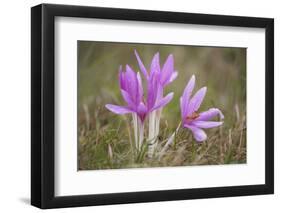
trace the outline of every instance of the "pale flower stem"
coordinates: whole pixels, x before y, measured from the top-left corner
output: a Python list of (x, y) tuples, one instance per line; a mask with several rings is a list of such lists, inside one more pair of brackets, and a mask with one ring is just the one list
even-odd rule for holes
[(155, 149), (157, 146), (157, 139), (159, 132), (160, 121), (162, 110), (163, 109), (158, 109), (160, 110), (153, 111), (149, 116), (149, 135), (148, 139), (149, 143), (148, 150), (148, 157), (153, 157), (155, 150)]
[(158, 144), (158, 138), (160, 125), (160, 121), (161, 117), (162, 109), (160, 109), (156, 111), (155, 127), (154, 139), (154, 143), (152, 145), (152, 151), (153, 155), (155, 154), (155, 150)]
[(138, 150), (138, 121), (137, 114), (135, 113), (132, 114), (133, 119), (133, 123), (134, 135), (135, 142), (135, 146)]
[(157, 137), (159, 133), (160, 123), (161, 116), (162, 110), (163, 109), (160, 109), (156, 111), (156, 119), (155, 130), (156, 128), (155, 136)]
[(139, 145), (138, 150), (140, 151), (142, 149), (142, 145), (144, 136), (144, 125), (140, 119), (138, 119), (139, 125), (139, 144), (138, 142)]
[(155, 123), (154, 125), (155, 119), (155, 111), (154, 111), (150, 113), (149, 116), (149, 127), (148, 140), (152, 140), (154, 135), (154, 131)]
[(148, 144), (149, 142), (148, 149), (148, 157), (150, 157), (150, 159), (153, 155), (154, 148), (153, 145), (155, 141), (154, 142), (155, 138), (155, 122), (156, 118), (155, 120), (156, 112), (154, 111), (149, 114), (149, 123), (148, 140)]

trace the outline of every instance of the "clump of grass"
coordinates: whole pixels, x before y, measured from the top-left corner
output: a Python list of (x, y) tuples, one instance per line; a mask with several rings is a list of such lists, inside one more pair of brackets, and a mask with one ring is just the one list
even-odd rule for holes
[[(147, 156), (147, 142), (145, 142), (140, 152), (136, 153), (133, 146), (131, 123), (129, 117), (121, 116), (117, 116), (101, 108), (102, 110), (95, 110), (94, 116), (90, 116), (87, 110), (82, 110), (79, 117), (81, 122), (79, 132), (78, 158), (79, 164), (79, 170), (107, 169), (130, 168), (158, 167), (181, 166), (204, 165), (237, 164), (246, 163), (246, 125), (245, 114), (241, 118), (241, 113), (237, 114), (237, 109), (232, 112), (236, 117), (236, 121), (233, 126), (223, 125), (221, 127), (207, 130), (208, 138), (205, 142), (197, 143), (193, 138), (191, 132), (186, 129), (180, 128), (174, 136), (173, 142), (167, 146), (167, 140), (176, 130), (169, 126), (167, 121), (163, 119), (161, 123), (157, 148), (156, 146), (157, 153), (161, 153), (161, 155), (156, 155), (152, 158)], [(165, 150), (162, 154), (161, 152), (165, 146)], [(87, 118), (89, 115), (93, 120)], [(97, 127), (97, 120), (99, 124)], [(98, 107), (93, 108), (98, 109)]]

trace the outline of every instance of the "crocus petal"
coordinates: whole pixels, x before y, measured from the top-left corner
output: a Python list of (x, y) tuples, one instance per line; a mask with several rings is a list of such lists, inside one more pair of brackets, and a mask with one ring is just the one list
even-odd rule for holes
[(150, 74), (151, 76), (154, 72), (159, 73), (160, 71), (160, 60), (159, 53), (156, 53), (153, 58), (151, 64), (150, 70)]
[(139, 66), (140, 69), (143, 74), (148, 81), (149, 75), (143, 63), (138, 54), (136, 50), (134, 51), (135, 53), (135, 55), (137, 59)]
[(191, 130), (196, 141), (200, 142), (205, 140), (207, 139), (207, 135), (206, 134), (203, 130), (192, 125), (189, 125), (185, 124), (184, 127), (189, 128)]
[(156, 103), (156, 105), (150, 110), (152, 111), (163, 107), (167, 104), (172, 100), (174, 94), (173, 93), (172, 91), (171, 93), (170, 93)]
[(208, 88), (204, 87), (202, 88), (196, 92), (196, 93), (191, 99), (189, 105), (188, 103), (187, 111), (187, 115), (191, 115), (194, 112), (198, 110), (205, 96), (207, 89)]
[(105, 106), (106, 108), (114, 113), (119, 114), (123, 114), (132, 113), (132, 109), (131, 111), (129, 108), (122, 106), (114, 105), (110, 104), (106, 104)]
[(216, 108), (210, 108), (210, 109), (204, 112), (200, 113), (199, 117), (196, 119), (194, 120), (198, 120), (205, 121), (209, 120), (218, 115), (220, 116), (220, 119), (224, 119), (224, 116), (220, 110)]
[(161, 73), (161, 80), (160, 78), (161, 84), (165, 86), (167, 84), (168, 84), (174, 70), (174, 62), (173, 55), (169, 55), (166, 61), (163, 66)]
[(189, 124), (192, 125), (193, 125), (199, 128), (212, 128), (217, 127), (223, 124), (223, 122), (209, 121), (194, 121)]
[(121, 89), (126, 90), (126, 85), (124, 77), (124, 72), (122, 70), (122, 66), (120, 66), (119, 69), (119, 85)]
[(190, 97), (195, 85), (195, 77), (193, 74), (187, 85), (185, 88), (184, 92), (181, 99), (181, 110), (182, 118), (185, 119), (187, 115), (187, 110), (189, 102)]
[(142, 101), (143, 97), (143, 89), (141, 77), (139, 71), (137, 74), (138, 88), (138, 103)]
[(133, 102), (130, 96), (126, 91), (121, 89), (121, 93), (123, 98), (127, 103), (129, 107), (134, 109), (135, 107), (136, 109), (136, 103)]
[(138, 107), (137, 109), (137, 113), (141, 120), (142, 121), (144, 121), (147, 111), (147, 107), (144, 105), (145, 104), (141, 102)]
[(159, 92), (159, 87), (160, 85), (159, 80), (159, 76), (155, 71), (150, 77), (148, 82), (147, 99), (147, 105), (148, 109), (150, 109), (154, 106), (158, 96)]
[(138, 82), (136, 74), (133, 70), (129, 65), (126, 65), (126, 90), (130, 95), (133, 101), (137, 102), (138, 94)]
[(147, 86), (147, 102), (146, 100), (148, 108), (151, 108), (153, 105), (155, 97), (155, 92), (153, 83), (151, 81), (151, 79), (150, 79)]
[(176, 71), (174, 71), (171, 76), (168, 83), (170, 83), (176, 79), (178, 75), (178, 72)]
[(138, 107), (137, 111), (142, 114), (145, 113), (146, 113), (147, 109), (144, 103), (142, 102), (141, 102)]
[(155, 102), (156, 102), (162, 99), (163, 97), (163, 85), (162, 87), (159, 83), (157, 86), (157, 94)]

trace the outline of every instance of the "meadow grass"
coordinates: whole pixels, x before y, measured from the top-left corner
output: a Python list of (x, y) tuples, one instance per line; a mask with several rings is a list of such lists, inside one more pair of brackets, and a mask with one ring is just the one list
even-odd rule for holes
[(175, 129), (169, 127), (169, 121), (162, 119), (156, 152), (162, 153), (151, 158), (147, 157), (147, 146), (143, 145), (143, 151), (137, 154), (134, 149), (133, 132), (130, 116), (123, 116), (121, 118), (103, 109), (94, 116), (97, 119), (91, 119), (86, 122), (86, 112), (81, 112), (80, 118), (84, 118), (84, 125), (81, 124), (78, 132), (79, 136), (79, 170), (104, 169), (133, 168), (150, 167), (175, 166), (200, 165), (210, 165), (246, 163), (246, 121), (244, 116), (240, 118), (237, 113), (236, 123), (231, 127), (227, 127), (223, 125), (221, 127), (207, 130), (208, 138), (205, 142), (199, 143), (194, 140), (190, 130), (182, 128), (176, 133), (174, 142), (169, 146), (165, 152), (161, 152), (166, 143), (168, 138), (172, 135)]

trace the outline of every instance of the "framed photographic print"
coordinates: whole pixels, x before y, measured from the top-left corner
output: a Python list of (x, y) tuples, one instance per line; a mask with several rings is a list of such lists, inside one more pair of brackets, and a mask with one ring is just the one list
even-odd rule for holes
[(31, 42), (32, 57), (31, 70), (32, 81), (31, 204), (41, 208), (52, 208), (190, 199), (248, 195), (271, 194), (274, 190), (274, 22), (271, 18), (245, 17), (107, 8), (42, 4), (31, 8)]

